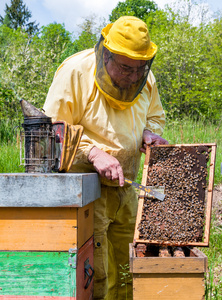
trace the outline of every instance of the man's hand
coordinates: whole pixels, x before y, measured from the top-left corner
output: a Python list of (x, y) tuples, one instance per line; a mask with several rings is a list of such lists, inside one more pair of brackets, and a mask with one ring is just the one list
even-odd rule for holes
[(124, 177), (122, 168), (118, 160), (114, 157), (96, 147), (93, 147), (90, 152), (88, 156), (88, 161), (91, 162), (96, 170), (101, 176), (106, 178), (110, 180), (119, 180), (119, 185), (122, 186), (124, 185)]
[(150, 146), (165, 145), (169, 144), (168, 141), (161, 137), (153, 133), (148, 130), (144, 130), (143, 135), (143, 139), (142, 148), (140, 148), (140, 151), (144, 153), (146, 153), (146, 149), (147, 145)]

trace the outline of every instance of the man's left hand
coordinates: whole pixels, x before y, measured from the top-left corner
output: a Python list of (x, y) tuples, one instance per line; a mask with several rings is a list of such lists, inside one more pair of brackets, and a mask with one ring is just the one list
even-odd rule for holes
[(160, 136), (153, 133), (148, 130), (144, 130), (143, 135), (143, 140), (142, 147), (140, 149), (141, 152), (146, 153), (147, 144), (149, 146), (165, 145), (167, 145), (169, 144), (167, 140), (166, 140)]

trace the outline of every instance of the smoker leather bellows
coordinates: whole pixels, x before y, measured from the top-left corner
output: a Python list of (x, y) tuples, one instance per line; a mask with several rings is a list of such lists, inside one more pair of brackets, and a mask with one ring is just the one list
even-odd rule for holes
[(69, 171), (75, 157), (76, 153), (83, 131), (83, 127), (80, 125), (71, 125), (63, 121), (52, 123), (51, 118), (47, 116), (32, 105), (23, 99), (20, 102), (24, 117), (24, 122), (20, 134), (20, 163), (25, 166), (25, 172), (30, 173), (40, 173), (61, 172), (65, 172)]

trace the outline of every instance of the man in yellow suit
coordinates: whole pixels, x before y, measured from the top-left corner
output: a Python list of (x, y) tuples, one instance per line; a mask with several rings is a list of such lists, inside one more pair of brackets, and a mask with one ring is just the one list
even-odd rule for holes
[(94, 282), (94, 299), (126, 299), (126, 289), (127, 291), (127, 299), (132, 299), (132, 282), (129, 280), (127, 290), (121, 277), (121, 266), (129, 264), (129, 245), (133, 240), (135, 221), (137, 210), (137, 199), (134, 189), (123, 182), (125, 177), (135, 181), (140, 165), (141, 152), (145, 152), (146, 145), (168, 144), (166, 140), (161, 137), (165, 122), (164, 112), (160, 101), (155, 79), (150, 69), (153, 60), (157, 51), (157, 47), (150, 39), (146, 24), (136, 17), (124, 16), (102, 29), (101, 36), (94, 49), (85, 50), (66, 59), (58, 69), (48, 93), (44, 108), (46, 114), (51, 117), (53, 121), (64, 120), (70, 124), (79, 124), (83, 126), (84, 131), (71, 172), (88, 172), (97, 171), (101, 180), (101, 198), (95, 201), (94, 210), (94, 241), (95, 245), (94, 258), (95, 277)]

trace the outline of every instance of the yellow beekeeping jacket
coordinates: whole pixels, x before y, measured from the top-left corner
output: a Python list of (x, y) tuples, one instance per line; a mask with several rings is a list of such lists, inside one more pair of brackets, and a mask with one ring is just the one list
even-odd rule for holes
[[(161, 135), (163, 131), (165, 120), (164, 112), (161, 104), (154, 76), (150, 70), (147, 82), (143, 89), (139, 100), (132, 106), (123, 110), (118, 110), (111, 107), (106, 100), (105, 97), (96, 86), (94, 78), (95, 66), (95, 54), (93, 49), (89, 49), (76, 54), (66, 59), (62, 65), (58, 68), (47, 96), (43, 109), (48, 116), (52, 117), (52, 121), (64, 120), (71, 124), (78, 124), (83, 126), (84, 132), (72, 167), (70, 172), (90, 172), (95, 171), (92, 165), (88, 161), (87, 157), (92, 147), (95, 146), (117, 158), (123, 168), (124, 176), (135, 181), (139, 169), (141, 153), (139, 149), (142, 145), (142, 137), (144, 129), (148, 129), (154, 133)], [(101, 183), (108, 185), (118, 185), (118, 182), (113, 182), (102, 178)]]

